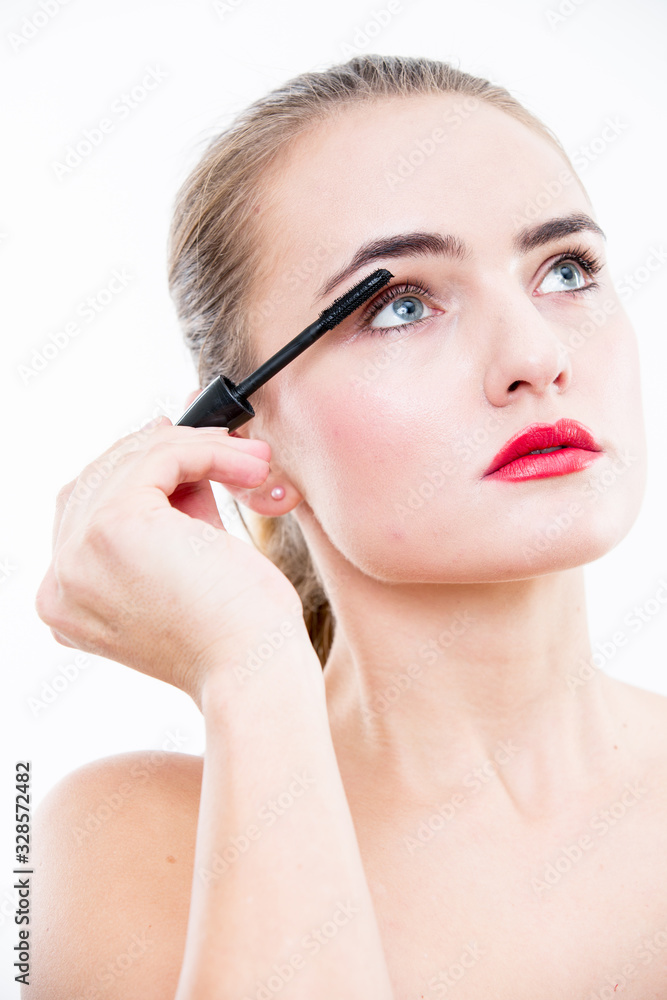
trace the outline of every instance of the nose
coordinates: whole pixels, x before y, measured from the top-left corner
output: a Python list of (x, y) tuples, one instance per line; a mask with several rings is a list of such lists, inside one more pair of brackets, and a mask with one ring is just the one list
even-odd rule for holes
[[(556, 324), (545, 317), (540, 310), (526, 295), (525, 291), (516, 288), (512, 296), (505, 295), (500, 310), (496, 296), (492, 308), (486, 310), (486, 320), (481, 321), (487, 334), (486, 369), (484, 379), (484, 390), (489, 401), (496, 406), (505, 406), (526, 393), (536, 396), (560, 395), (571, 382), (572, 372), (571, 359)], [(489, 323), (489, 315), (496, 316)]]

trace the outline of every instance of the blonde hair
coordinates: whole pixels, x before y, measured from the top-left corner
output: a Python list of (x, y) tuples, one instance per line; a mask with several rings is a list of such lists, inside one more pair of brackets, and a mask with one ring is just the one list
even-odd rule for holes
[[(187, 344), (197, 364), (200, 388), (221, 373), (238, 382), (266, 359), (256, 357), (253, 345), (250, 304), (266, 247), (255, 210), (261, 193), (263, 177), (276, 159), (300, 134), (339, 113), (347, 104), (426, 94), (456, 94), (481, 100), (507, 113), (555, 146), (576, 177), (573, 166), (555, 134), (502, 87), (441, 62), (425, 58), (365, 54), (323, 70), (301, 73), (240, 111), (228, 127), (208, 143), (203, 156), (177, 192), (169, 235), (168, 264), (169, 288)], [(332, 609), (299, 525), (291, 512), (275, 518), (250, 512), (250, 525), (233, 502), (255, 546), (281, 569), (299, 592), (311, 641), (324, 667), (332, 643), (335, 623)], [(251, 398), (255, 410), (261, 401), (263, 386)]]

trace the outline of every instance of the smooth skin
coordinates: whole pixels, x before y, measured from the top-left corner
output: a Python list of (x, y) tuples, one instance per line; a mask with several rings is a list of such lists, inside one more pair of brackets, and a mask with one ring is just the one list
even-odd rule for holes
[[(256, 286), (258, 355), (268, 358), (353, 281), (320, 298), (320, 288), (367, 240), (416, 230), (456, 235), (471, 249), (463, 259), (405, 255), (368, 264), (356, 277), (386, 265), (399, 282), (426, 284), (422, 320), (410, 323), (386, 306), (374, 323), (392, 328), (381, 335), (351, 319), (320, 339), (266, 385), (261, 409), (236, 435), (270, 445), (270, 471), (261, 485), (230, 483), (230, 493), (265, 515), (294, 512), (331, 594), (337, 632), (323, 679), (331, 736), (380, 930), (395, 1000), (454, 995), (466, 1000), (555, 1000), (622, 995), (630, 1000), (667, 999), (667, 869), (663, 845), (667, 808), (667, 699), (591, 670), (583, 568), (622, 542), (640, 511), (646, 480), (646, 449), (636, 337), (604, 264), (593, 290), (572, 295), (552, 261), (564, 250), (583, 245), (605, 261), (604, 239), (581, 231), (519, 255), (512, 249), (512, 237), (526, 225), (593, 210), (584, 190), (573, 180), (527, 217), (526, 208), (566, 168), (556, 149), (507, 115), (482, 104), (455, 124), (445, 124), (461, 99), (432, 95), (354, 108), (295, 142), (267, 181), (259, 219), (267, 236), (265, 269)], [(114, 832), (98, 839), (101, 862), (127, 838), (142, 839), (143, 861), (162, 888), (154, 919), (172, 899), (175, 915), (151, 953), (175, 956), (185, 937), (202, 762), (176, 753), (154, 781), (143, 809), (114, 818)], [(554, 422), (564, 416), (588, 426), (604, 451), (592, 467), (572, 474), (517, 483), (486, 479), (483, 472), (507, 439), (532, 422)], [(82, 810), (105, 782), (111, 787), (136, 759), (124, 756), (89, 765), (57, 805)], [(387, 183), (386, 174), (438, 126), (445, 139), (401, 183)], [(445, 483), (431, 491), (423, 488), (445, 466)], [(590, 320), (595, 334), (572, 339)], [(282, 501), (270, 497), (274, 485), (286, 488)]]

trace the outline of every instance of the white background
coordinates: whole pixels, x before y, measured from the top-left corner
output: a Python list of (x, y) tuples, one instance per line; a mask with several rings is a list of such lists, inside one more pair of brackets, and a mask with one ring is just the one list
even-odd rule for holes
[[(308, 0), (240, 0), (216, 5), (210, 0), (69, 0), (43, 26), (39, 3), (5, 0), (0, 11), (2, 78), (2, 206), (0, 210), (0, 256), (3, 363), (0, 373), (3, 438), (2, 522), (0, 532), (2, 622), (3, 752), (0, 786), (5, 800), (0, 887), (2, 998), (14, 998), (11, 949), (15, 938), (11, 812), (14, 760), (31, 759), (35, 805), (60, 777), (85, 762), (122, 751), (166, 746), (199, 755), (204, 749), (202, 718), (186, 694), (113, 662), (88, 655), (77, 677), (41, 710), (30, 706), (77, 653), (57, 643), (32, 608), (35, 592), (48, 565), (55, 494), (114, 441), (161, 411), (177, 421), (187, 392), (197, 386), (191, 359), (182, 342), (166, 286), (166, 237), (174, 194), (209, 138), (249, 102), (299, 72), (342, 61), (359, 51), (432, 56), (505, 86), (556, 132), (571, 156), (588, 157), (580, 174), (608, 240), (608, 258), (615, 283), (642, 266), (654, 248), (667, 249), (664, 104), (667, 7), (658, 0), (586, 0), (560, 4), (511, 0), (493, 3), (404, 0), (380, 31), (374, 15), (388, 4), (341, 0), (327, 6)], [(654, 596), (667, 573), (665, 538), (665, 299), (667, 267), (661, 266), (625, 304), (639, 340), (649, 452), (649, 481), (641, 515), (624, 542), (586, 570), (592, 647), (618, 631), (630, 609)], [(667, 617), (661, 609), (605, 667), (630, 683), (667, 694), (665, 655)], [(132, 275), (127, 287), (90, 323), (79, 321), (81, 332), (27, 384), (19, 372), (57, 331), (76, 318), (79, 302), (105, 288), (115, 268)], [(57, 178), (52, 165), (105, 116), (113, 119), (114, 129), (67, 177)], [(110, 110), (152, 68), (165, 77), (124, 120)], [(613, 142), (598, 142), (609, 117), (623, 125)], [(34, 37), (18, 43), (11, 36), (32, 30)]]

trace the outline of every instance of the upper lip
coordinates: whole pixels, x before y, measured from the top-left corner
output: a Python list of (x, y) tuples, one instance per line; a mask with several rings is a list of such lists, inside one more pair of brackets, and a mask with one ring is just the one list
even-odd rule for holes
[(597, 443), (588, 429), (576, 421), (564, 417), (554, 424), (536, 423), (528, 426), (507, 441), (503, 447), (494, 458), (484, 475), (489, 475), (513, 460), (526, 455), (531, 451), (563, 445), (593, 451), (603, 450)]

